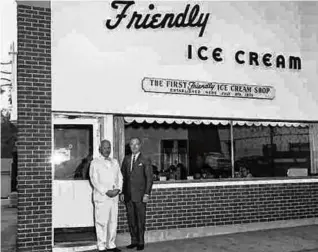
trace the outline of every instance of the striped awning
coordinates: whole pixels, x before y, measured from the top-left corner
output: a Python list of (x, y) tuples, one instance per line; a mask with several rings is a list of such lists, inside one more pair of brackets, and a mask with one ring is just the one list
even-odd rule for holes
[(270, 122), (262, 121), (264, 122), (242, 121), (233, 121), (233, 125), (246, 126), (265, 126), (282, 127), (308, 127), (309, 125), (304, 123), (300, 123), (282, 122)]
[[(181, 124), (189, 124), (187, 125), (193, 124), (198, 125), (202, 124), (207, 125), (228, 125), (230, 124), (230, 120), (224, 120), (196, 119), (174, 118), (152, 117), (132, 117), (126, 116), (128, 117), (124, 117), (125, 122), (128, 124), (135, 122), (138, 123), (150, 123), (148, 124), (154, 123), (163, 124), (161, 123), (174, 124), (172, 123)], [(290, 127), (308, 127), (308, 124), (303, 123), (281, 122), (268, 122), (262, 121), (264, 122), (254, 121), (241, 121), (233, 120), (233, 125), (246, 126), (267, 126)]]

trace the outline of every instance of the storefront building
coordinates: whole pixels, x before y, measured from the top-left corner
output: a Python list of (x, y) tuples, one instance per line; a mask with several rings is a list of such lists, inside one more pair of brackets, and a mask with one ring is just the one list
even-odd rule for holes
[[(318, 224), (318, 94), (318, 2), (225, 2), (159, 1), (155, 2), (113, 1), (58, 1), (44, 2), (20, 1), (18, 5), (18, 60), (17, 71), (18, 129), (18, 248), (22, 251), (73, 251), (77, 248), (94, 248), (92, 191), (88, 176), (90, 160), (97, 156), (100, 139), (109, 139), (113, 147), (112, 155), (121, 162), (129, 150), (127, 144), (130, 138), (137, 136), (142, 140), (144, 153), (152, 163), (156, 180), (148, 207), (146, 242), (270, 228), (312, 224)], [(124, 204), (119, 205), (118, 245), (129, 243)]]

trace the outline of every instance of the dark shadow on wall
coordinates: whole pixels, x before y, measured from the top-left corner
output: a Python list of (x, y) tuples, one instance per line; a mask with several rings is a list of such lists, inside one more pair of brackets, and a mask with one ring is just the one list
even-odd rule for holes
[(10, 121), (9, 117), (1, 116), (1, 158), (3, 158), (12, 159), (11, 178), (11, 191), (13, 192), (17, 191), (17, 150), (16, 146), (17, 136), (18, 130), (15, 124), (14, 124)]
[(85, 158), (83, 158), (81, 162), (77, 167), (74, 173), (74, 179), (77, 180), (89, 180), (89, 172), (91, 161), (93, 160), (93, 156), (94, 155), (90, 154)]
[(1, 116), (1, 158), (13, 158), (13, 153), (16, 152), (16, 146), (15, 146), (17, 139), (17, 134), (18, 130), (16, 126), (11, 122), (10, 122), (9, 118), (8, 118)]

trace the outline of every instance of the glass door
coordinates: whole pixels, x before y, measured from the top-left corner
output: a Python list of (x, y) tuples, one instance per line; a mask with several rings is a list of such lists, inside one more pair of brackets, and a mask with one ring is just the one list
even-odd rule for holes
[(74, 118), (65, 117), (61, 118), (54, 118), (53, 123), (53, 134), (54, 136), (52, 156), (53, 179), (53, 217), (54, 239), (55, 246), (66, 242), (93, 241), (94, 227), (94, 211), (92, 200), (92, 189), (89, 178), (89, 172), (90, 164), (93, 158), (98, 156), (98, 150), (100, 142), (100, 127), (98, 118), (86, 118), (80, 117)]
[(93, 156), (93, 125), (54, 125), (54, 148), (53, 157), (55, 169), (54, 179), (59, 180), (88, 179), (89, 179), (89, 166)]

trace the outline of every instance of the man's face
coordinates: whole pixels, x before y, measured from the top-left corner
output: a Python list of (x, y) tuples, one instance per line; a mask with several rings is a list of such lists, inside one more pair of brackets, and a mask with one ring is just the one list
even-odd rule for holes
[(107, 141), (103, 141), (101, 144), (100, 148), (100, 152), (103, 157), (108, 158), (111, 152), (111, 144)]
[(137, 154), (140, 150), (141, 146), (141, 144), (139, 140), (140, 139), (132, 139), (130, 142), (130, 147), (133, 154)]
[(246, 168), (244, 167), (243, 166), (242, 171), (243, 176), (247, 177), (246, 176), (248, 175), (248, 172)]
[(211, 167), (215, 166), (214, 165), (214, 162), (213, 157), (209, 156), (207, 156), (206, 160), (206, 164), (210, 166)]

